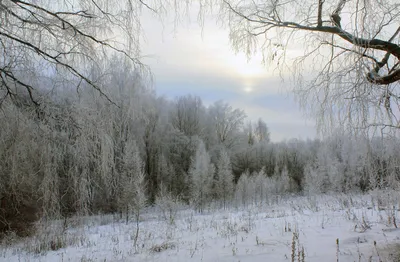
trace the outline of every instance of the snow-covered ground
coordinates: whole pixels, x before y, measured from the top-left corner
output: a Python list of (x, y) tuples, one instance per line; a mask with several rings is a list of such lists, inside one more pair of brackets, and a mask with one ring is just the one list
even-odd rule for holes
[[(278, 261), (349, 261), (390, 261), (390, 254), (394, 252), (393, 244), (400, 243), (400, 230), (396, 228), (399, 204), (398, 192), (376, 192), (368, 195), (328, 195), (308, 197), (273, 198), (267, 203), (245, 207), (232, 207), (227, 210), (212, 208), (201, 214), (189, 209), (180, 210), (176, 216), (174, 225), (165, 221), (160, 212), (154, 209), (146, 211), (141, 218), (138, 242), (134, 247), (134, 238), (137, 224), (133, 221), (127, 224), (118, 217), (109, 216), (95, 216), (69, 220), (67, 224), (53, 222), (51, 226), (43, 226), (41, 232), (34, 237), (3, 244), (0, 248), (0, 261), (183, 261)], [(304, 249), (304, 256), (300, 253)]]

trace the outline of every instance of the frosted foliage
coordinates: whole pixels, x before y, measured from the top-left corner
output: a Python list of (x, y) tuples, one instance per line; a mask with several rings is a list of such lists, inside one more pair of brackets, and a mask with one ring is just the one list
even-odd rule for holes
[[(60, 156), (59, 152), (53, 152), (46, 152), (43, 156), (48, 156), (53, 155), (53, 161), (46, 159), (42, 159), (44, 168), (43, 171), (43, 179), (39, 187), (40, 194), (42, 195), (43, 207), (42, 207), (44, 215), (49, 218), (56, 217), (60, 216), (60, 206), (59, 185), (59, 181), (58, 174), (56, 169), (59, 161), (58, 157)], [(47, 146), (45, 150), (52, 150), (51, 146)]]
[(92, 193), (91, 187), (93, 186), (88, 175), (88, 170), (84, 170), (80, 175), (79, 177), (73, 177), (75, 178), (74, 183), (74, 187), (76, 191), (77, 201), (77, 206), (78, 212), (82, 215), (87, 215), (89, 212), (89, 208), (92, 201), (92, 196), (91, 191)]
[(200, 141), (194, 157), (189, 171), (191, 182), (191, 200), (196, 209), (201, 212), (204, 210), (204, 206), (210, 199), (212, 191), (213, 180), (215, 169), (213, 165), (210, 161), (210, 157), (205, 148), (204, 142)]
[(159, 177), (160, 181), (159, 181), (163, 186), (163, 190), (168, 190), (169, 192), (173, 191), (174, 181), (176, 184), (175, 178), (176, 175), (173, 166), (169, 165), (167, 161), (165, 156), (161, 155), (159, 159), (158, 168), (159, 166)]
[(239, 109), (234, 109), (228, 104), (222, 101), (218, 101), (209, 107), (209, 112), (211, 119), (211, 121), (214, 126), (215, 133), (217, 141), (225, 146), (230, 149), (234, 146), (237, 141), (237, 136), (239, 132), (243, 125), (244, 120), (246, 116), (243, 110)]
[(131, 209), (136, 214), (140, 214), (140, 210), (143, 209), (146, 204), (146, 190), (144, 168), (142, 161), (140, 157), (136, 142), (132, 141), (126, 145), (125, 152), (123, 159), (123, 167), (121, 175), (120, 186), (120, 198), (119, 196), (120, 207), (122, 210), (126, 208), (128, 213)]
[(281, 194), (287, 193), (287, 191), (281, 191), (284, 190), (288, 190), (289, 186), (288, 181), (290, 181), (290, 177), (284, 177), (282, 180), (282, 177), (278, 175), (274, 175), (271, 177), (267, 176), (264, 170), (266, 168), (262, 168), (254, 177), (256, 188), (255, 192), (258, 197), (258, 201), (255, 203), (261, 203), (261, 204), (265, 202), (269, 203), (272, 197)]
[(247, 206), (249, 204), (250, 200), (249, 198), (251, 193), (251, 185), (249, 175), (247, 171), (246, 173), (242, 174), (239, 179), (236, 186), (235, 199), (236, 197), (236, 204), (239, 205)]
[(324, 177), (316, 168), (311, 166), (307, 166), (305, 169), (304, 188), (305, 192), (309, 193), (310, 194), (316, 194), (320, 193), (324, 191)]
[[(93, 130), (87, 129), (82, 130), (86, 133), (77, 139), (77, 143), (73, 149), (73, 154), (75, 162), (71, 174), (72, 189), (75, 193), (75, 207), (79, 213), (86, 214), (89, 210), (90, 203), (93, 195), (91, 195), (92, 190), (90, 190), (93, 185), (89, 184), (92, 182), (90, 177), (91, 173), (91, 166), (93, 162), (92, 154), (96, 152), (95, 148), (93, 143), (90, 143), (94, 140), (96, 141), (98, 137), (94, 133), (93, 135)], [(93, 140), (90, 139), (91, 136)]]
[(133, 198), (132, 198), (130, 203), (128, 204), (133, 211), (136, 217), (136, 219), (139, 219), (139, 216), (142, 209), (147, 205), (146, 186), (145, 176), (144, 172), (141, 172), (135, 177), (133, 182), (130, 182), (130, 184), (133, 184)]
[(270, 177), (265, 174), (264, 168), (257, 172), (250, 175), (248, 171), (242, 174), (237, 184), (235, 193), (236, 203), (237, 204), (246, 206), (250, 204), (261, 205), (259, 204), (270, 203), (276, 197), (280, 195), (284, 195), (295, 191), (295, 187), (293, 182), (289, 175), (288, 171), (286, 167), (284, 167), (281, 173), (277, 173)]
[(284, 166), (283, 171), (282, 169), (281, 175), (279, 179), (277, 179), (278, 185), (278, 189), (280, 193), (289, 192), (291, 188), (290, 182), (291, 184), (291, 182), (288, 171), (286, 166)]
[(101, 133), (100, 142), (101, 150), (99, 164), (100, 164), (100, 168), (99, 172), (101, 181), (107, 198), (110, 198), (112, 194), (112, 187), (116, 185), (114, 181), (116, 179), (111, 175), (114, 171), (115, 166), (112, 160), (114, 157), (114, 153), (112, 139), (110, 136), (105, 133)]
[(202, 121), (204, 121), (204, 117), (205, 109), (200, 98), (192, 95), (187, 95), (177, 99), (176, 103), (172, 112), (172, 125), (178, 130), (188, 136), (200, 135), (202, 127)]
[(155, 203), (157, 208), (161, 211), (163, 218), (168, 224), (175, 224), (175, 220), (178, 212), (179, 210), (183, 205), (181, 202), (180, 198), (181, 197), (172, 195), (171, 191), (168, 191), (166, 187), (162, 184), (161, 183), (159, 191), (157, 195)]
[(220, 156), (217, 163), (217, 169), (215, 185), (216, 189), (216, 192), (218, 196), (223, 202), (223, 206), (226, 207), (227, 202), (229, 201), (233, 192), (234, 185), (233, 180), (233, 175), (231, 167), (230, 158), (227, 152), (223, 149), (220, 154)]
[(254, 180), (255, 182), (255, 192), (254, 196), (256, 204), (258, 203), (262, 204), (263, 203), (267, 200), (268, 188), (268, 182), (266, 176), (266, 175), (262, 169), (259, 173), (255, 174)]

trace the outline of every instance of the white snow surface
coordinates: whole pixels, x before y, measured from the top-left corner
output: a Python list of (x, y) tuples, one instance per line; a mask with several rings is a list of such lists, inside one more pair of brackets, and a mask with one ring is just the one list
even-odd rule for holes
[[(136, 230), (136, 221), (131, 221), (127, 224), (119, 216), (103, 215), (68, 219), (67, 228), (63, 230), (62, 221), (52, 221), (50, 225), (44, 227), (33, 237), (3, 243), (0, 247), (0, 261), (161, 261), (176, 262), (197, 261), (255, 261), (292, 261), (293, 235), (298, 232), (296, 244), (295, 261), (303, 261), (298, 255), (298, 251), (304, 248), (304, 261), (341, 261), (385, 261), (384, 256), (388, 255), (385, 248), (400, 242), (400, 231), (393, 225), (393, 219), (398, 217), (398, 199), (390, 192), (381, 192), (365, 195), (331, 195), (291, 197), (273, 197), (266, 203), (224, 209), (211, 207), (202, 214), (188, 208), (178, 211), (174, 224), (167, 223), (157, 208), (148, 209), (141, 218), (138, 242), (136, 248), (133, 241)], [(64, 247), (54, 250), (45, 247), (60, 239), (64, 243)]]

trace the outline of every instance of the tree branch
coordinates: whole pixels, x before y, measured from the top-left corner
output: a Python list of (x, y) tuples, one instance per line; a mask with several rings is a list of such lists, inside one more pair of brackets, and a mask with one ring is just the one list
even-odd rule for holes
[(27, 91), (31, 101), (33, 102), (35, 106), (39, 106), (39, 103), (33, 98), (33, 94), (32, 93), (33, 88), (32, 86), (21, 81), (16, 77), (15, 77), (13, 73), (9, 71), (4, 69), (5, 68), (0, 68), (0, 76), (2, 72), (6, 77), (6, 79), (3, 78), (3, 76), (1, 76), (2, 81), (5, 86), (7, 90), (7, 94), (15, 97), (16, 95), (16, 94), (12, 92), (10, 87), (8, 86), (7, 82), (7, 78), (9, 78), (14, 82), (24, 87)]

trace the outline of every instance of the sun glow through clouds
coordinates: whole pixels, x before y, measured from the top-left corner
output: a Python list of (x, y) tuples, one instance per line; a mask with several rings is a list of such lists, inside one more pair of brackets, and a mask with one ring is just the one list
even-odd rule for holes
[(253, 88), (248, 86), (243, 89), (246, 93), (249, 93), (253, 91)]

